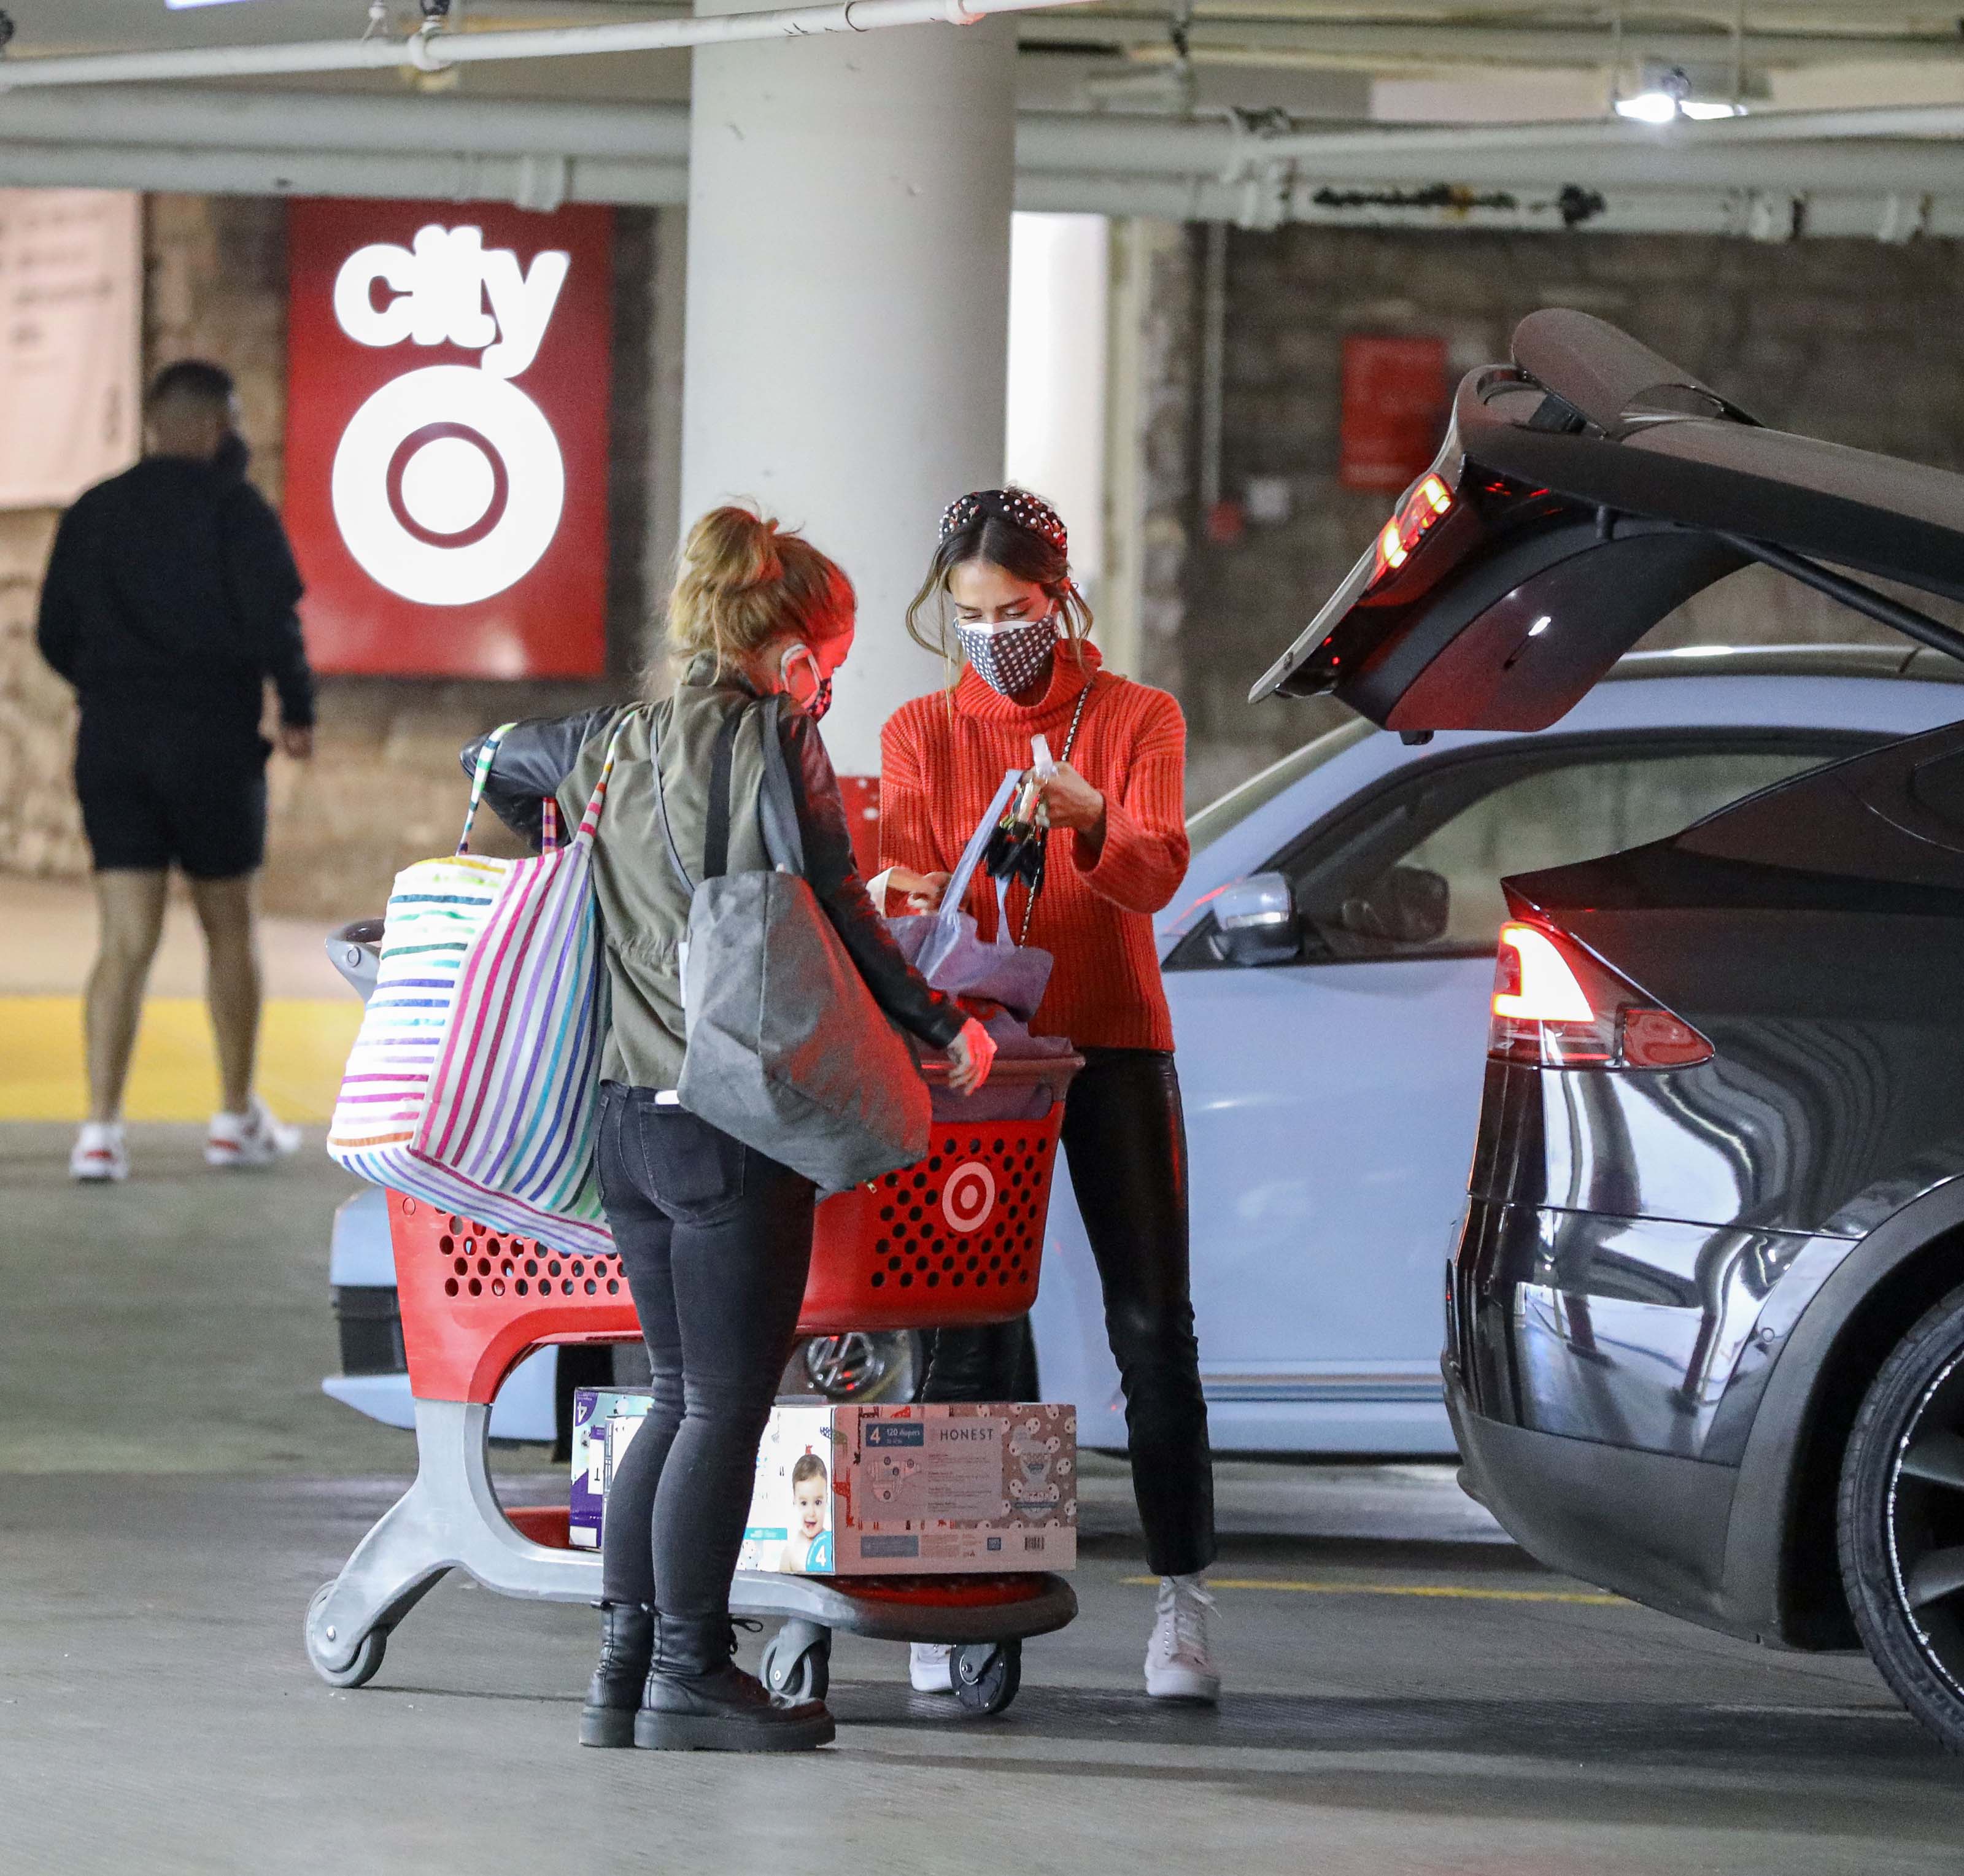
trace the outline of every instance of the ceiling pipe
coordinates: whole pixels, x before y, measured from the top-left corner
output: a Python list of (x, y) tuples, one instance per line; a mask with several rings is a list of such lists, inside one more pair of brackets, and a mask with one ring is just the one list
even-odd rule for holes
[(648, 207), (682, 204), (688, 197), (687, 165), (632, 159), (533, 154), (479, 155), (422, 150), (366, 151), (14, 143), (0, 141), (0, 187), (104, 188), (224, 195), (318, 196), (425, 200), (435, 203), (500, 202), (547, 213), (570, 201)]
[(842, 0), (829, 5), (574, 27), (471, 32), (424, 30), (403, 38), (357, 39), (30, 58), (0, 58), (0, 91), (28, 88), (192, 82), (204, 79), (396, 69), (436, 72), (465, 64), (626, 53), (839, 33), (853, 33), (929, 23), (968, 25), (990, 15), (1086, 3), (1085, 0)]
[[(1289, 19), (1261, 13), (1239, 17), (1215, 9), (1192, 20), (1189, 37), (1194, 49), (1236, 47), (1306, 51), (1330, 63), (1433, 67), (1470, 64), (1586, 69), (1611, 61), (1613, 34), (1607, 24), (1518, 26)], [(1754, 28), (1747, 35), (1748, 69), (1890, 61), (1953, 60), (1964, 56), (1964, 39), (1953, 31), (1901, 34), (1769, 31)], [(1059, 45), (1162, 46), (1167, 37), (1164, 11), (1099, 10), (1026, 24), (1024, 37)], [(1621, 55), (1625, 60), (1701, 64), (1730, 63), (1732, 40), (1730, 28), (1644, 29), (1624, 25)]]
[(1964, 143), (1933, 139), (1812, 144), (1745, 141), (1728, 146), (1702, 134), (1622, 135), (1625, 125), (1551, 125), (1411, 132), (1378, 131), (1267, 134), (1231, 120), (1157, 120), (1141, 117), (1025, 111), (1018, 118), (1017, 157), (1022, 170), (1237, 179), (1284, 172), (1325, 183), (1443, 183), (1485, 188), (1541, 183), (1594, 188), (1930, 190), (1964, 187)]
[[(1475, 181), (1494, 174), (1573, 176), (1578, 156), (1683, 167), (1702, 183), (1702, 165), (1758, 149), (1781, 165), (1845, 159), (1850, 145), (1889, 151), (1890, 162), (1949, 162), (1964, 139), (1964, 104), (1821, 112), (1792, 112), (1659, 127), (1616, 119), (1500, 126), (1274, 130), (1224, 112), (1184, 118), (1143, 113), (1021, 112), (1017, 127), (1019, 164), (1041, 169), (1166, 174), (1224, 173), (1254, 162), (1284, 162), (1334, 178), (1414, 175)], [(533, 154), (685, 162), (689, 142), (686, 104), (584, 104), (471, 98), (133, 87), (75, 93), (27, 91), (0, 96), (0, 138), (51, 143), (169, 144), (214, 148), (387, 149), (438, 154)]]
[[(1840, 191), (1806, 194), (1738, 191), (1606, 191), (1577, 220), (1574, 200), (1549, 185), (1439, 195), (1390, 183), (1334, 190), (1301, 182), (1287, 187), (1251, 216), (1248, 191), (1215, 178), (1024, 172), (1016, 179), (1018, 209), (1272, 226), (1290, 223), (1382, 229), (1731, 236), (1784, 239), (1799, 236), (1882, 239), (1964, 236), (1964, 193), (1949, 197)], [(430, 152), (223, 149), (184, 147), (0, 143), (0, 187), (94, 187), (225, 194), (425, 199), (434, 203), (507, 202), (545, 211), (567, 201), (657, 207), (686, 200), (685, 165), (615, 158), (435, 155)]]
[(380, 150), (441, 155), (525, 155), (547, 151), (568, 158), (596, 157), (687, 163), (689, 145), (689, 107), (684, 103), (580, 104), (533, 101), (490, 101), (463, 97), (128, 86), (82, 91), (51, 88), (0, 94), (0, 139), (49, 143), (156, 145), (262, 150)]

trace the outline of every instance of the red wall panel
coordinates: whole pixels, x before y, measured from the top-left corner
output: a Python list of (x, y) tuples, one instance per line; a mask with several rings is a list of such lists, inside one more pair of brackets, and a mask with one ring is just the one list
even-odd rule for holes
[(1348, 489), (1401, 492), (1429, 467), (1443, 435), (1448, 412), (1446, 345), (1438, 338), (1352, 335), (1343, 339), (1339, 479)]

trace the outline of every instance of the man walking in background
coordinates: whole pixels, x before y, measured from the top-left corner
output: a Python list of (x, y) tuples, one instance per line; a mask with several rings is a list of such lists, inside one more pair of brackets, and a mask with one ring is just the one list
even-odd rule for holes
[(128, 1175), (121, 1108), (148, 974), (161, 934), (170, 867), (185, 873), (207, 944), (208, 999), (223, 1091), (223, 1109), (212, 1119), (205, 1158), (218, 1168), (265, 1165), (298, 1148), (298, 1130), (278, 1123), (252, 1090), (261, 997), (253, 896), (265, 840), (267, 741), (259, 734), (267, 678), (278, 687), (284, 752), (300, 760), (312, 754), (313, 690), (295, 608), (303, 587), (278, 518), (244, 476), (247, 460), (231, 376), (215, 364), (184, 360), (160, 371), (146, 399), (148, 452), (133, 468), (84, 492), (61, 520), (42, 592), (37, 637), (43, 656), (78, 691), (81, 709), (75, 772), (100, 910), (100, 951), (86, 989), (85, 1034), (91, 1108), (69, 1162), (76, 1180), (119, 1181)]

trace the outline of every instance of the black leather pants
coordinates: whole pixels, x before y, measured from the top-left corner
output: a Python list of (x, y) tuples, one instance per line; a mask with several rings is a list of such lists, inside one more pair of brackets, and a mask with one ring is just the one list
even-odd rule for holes
[[(1069, 1093), (1062, 1134), (1071, 1181), (1102, 1284), (1108, 1335), (1123, 1385), (1134, 1491), (1154, 1573), (1189, 1574), (1207, 1567), (1215, 1554), (1211, 1464), (1190, 1297), (1186, 1144), (1177, 1075), (1171, 1053), (1151, 1050), (1086, 1049), (1086, 1065)], [(941, 1330), (933, 1336), (923, 1398), (932, 1401), (1012, 1400), (1033, 1397), (1037, 1380), (1028, 1318), (996, 1327)]]

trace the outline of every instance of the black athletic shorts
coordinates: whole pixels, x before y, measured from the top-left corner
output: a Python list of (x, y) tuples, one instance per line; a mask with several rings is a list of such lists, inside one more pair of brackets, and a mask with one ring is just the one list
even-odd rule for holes
[(96, 870), (163, 871), (176, 864), (192, 879), (217, 880), (252, 873), (262, 865), (265, 855), (267, 807), (265, 763), (273, 746), (258, 733), (166, 711), (143, 714), (84, 707), (78, 739), (74, 778)]

